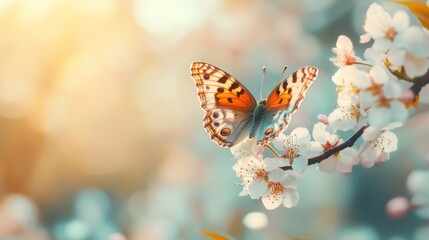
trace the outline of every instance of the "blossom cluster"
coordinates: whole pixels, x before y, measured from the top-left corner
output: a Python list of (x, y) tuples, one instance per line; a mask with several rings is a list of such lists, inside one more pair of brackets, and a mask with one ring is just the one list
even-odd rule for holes
[[(313, 127), (311, 136), (308, 129), (300, 127), (295, 129), (288, 135), (281, 134), (273, 140), (272, 145), (257, 146), (251, 139), (231, 148), (236, 163), (233, 168), (239, 178), (243, 189), (240, 195), (248, 195), (253, 199), (261, 199), (266, 209), (274, 209), (282, 204), (288, 208), (296, 206), (298, 202), (297, 181), (304, 173), (310, 158), (321, 155), (330, 149), (341, 145), (344, 141), (341, 137), (341, 132), (363, 130), (362, 143), (358, 146), (344, 147), (317, 163), (317, 168), (322, 171), (331, 173), (335, 172), (346, 173), (351, 172), (354, 165), (360, 164), (368, 168), (389, 159), (389, 154), (397, 150), (398, 138), (392, 130), (403, 125), (407, 118), (408, 113), (407, 108), (416, 103), (417, 99), (411, 91), (403, 86), (400, 81), (411, 82), (415, 78), (426, 73), (429, 67), (429, 34), (420, 26), (411, 26), (408, 14), (404, 11), (398, 11), (392, 16), (379, 5), (374, 2), (368, 9), (364, 26), (365, 34), (361, 35), (360, 43), (366, 44), (372, 40), (372, 46), (366, 48), (363, 59), (355, 55), (352, 41), (346, 36), (340, 35), (333, 51), (336, 55), (330, 59), (339, 69), (331, 78), (336, 85), (337, 107), (329, 115), (319, 115), (319, 120)], [(272, 151), (275, 157), (263, 157), (265, 147)]]

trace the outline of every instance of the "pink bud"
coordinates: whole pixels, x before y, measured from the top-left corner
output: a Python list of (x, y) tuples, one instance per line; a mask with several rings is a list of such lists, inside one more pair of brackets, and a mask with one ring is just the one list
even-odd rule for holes
[(406, 213), (410, 210), (410, 204), (407, 198), (403, 197), (396, 197), (392, 199), (386, 204), (386, 210), (388, 215), (393, 218), (400, 218), (404, 217)]
[(408, 103), (414, 100), (415, 96), (413, 92), (409, 89), (408, 89), (400, 96), (400, 100), (404, 103)]
[(126, 240), (125, 236), (120, 233), (114, 233), (116, 234), (112, 234), (109, 238), (109, 240)]
[(317, 117), (319, 121), (326, 125), (328, 125), (328, 118), (327, 116), (323, 114), (319, 114)]

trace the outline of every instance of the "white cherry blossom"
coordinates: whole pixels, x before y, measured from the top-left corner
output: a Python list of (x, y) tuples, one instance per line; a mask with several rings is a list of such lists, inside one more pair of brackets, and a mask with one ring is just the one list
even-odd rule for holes
[(359, 154), (361, 158), (361, 163), (363, 166), (368, 168), (374, 166), (374, 164), (387, 160), (389, 157), (389, 153), (397, 150), (397, 146), (398, 140), (396, 135), (389, 130), (402, 126), (402, 123), (395, 122), (388, 125), (382, 128), (378, 128), (373, 126), (366, 128), (362, 136), (364, 141), (361, 146)]
[[(240, 195), (241, 196), (249, 195), (252, 199), (258, 199), (267, 192), (268, 184), (271, 182), (280, 182), (284, 180), (288, 175), (289, 171), (285, 171), (277, 167), (272, 167), (276, 164), (271, 162), (276, 160), (276, 158), (270, 158), (264, 159), (260, 156), (248, 156), (237, 161), (233, 168), (237, 175), (241, 180), (241, 185), (244, 187)], [(267, 166), (272, 166), (268, 168)]]
[(311, 138), (309, 133), (307, 129), (301, 127), (293, 130), (290, 135), (281, 134), (275, 139), (273, 141), (274, 146), (278, 149), (285, 153), (283, 157), (288, 159), (292, 166), (294, 170), (299, 173), (303, 173), (305, 169), (308, 164), (307, 155), (309, 155), (311, 148), (311, 144), (310, 142)]
[(337, 55), (334, 57), (329, 59), (338, 67), (343, 67), (347, 65), (351, 65), (360, 60), (359, 58), (355, 56), (355, 53), (353, 49), (353, 45), (351, 40), (346, 36), (342, 35), (340, 35), (337, 40), (336, 44), (336, 48), (331, 49)]
[(268, 184), (268, 191), (262, 196), (262, 200), (263, 204), (266, 209), (271, 210), (279, 207), (282, 203), (285, 207), (290, 208), (296, 206), (299, 200), (299, 196), (297, 190), (296, 191), (297, 185), (297, 175), (292, 171), (286, 171), (284, 177), (279, 181), (270, 181)]
[(334, 110), (328, 117), (328, 121), (329, 125), (339, 130), (344, 130), (344, 131), (352, 129), (358, 129), (366, 124), (366, 115), (367, 115), (365, 110), (359, 103), (355, 103), (352, 98), (347, 95), (342, 95), (338, 97), (338, 106)]
[(374, 43), (380, 51), (384, 51), (388, 49), (395, 38), (400, 32), (406, 29), (409, 25), (409, 19), (407, 14), (403, 11), (399, 11), (395, 14), (393, 18), (382, 7), (376, 3), (372, 3), (367, 11), (366, 20), (364, 25), (364, 29), (368, 35), (376, 41), (378, 41)]
[(341, 98), (345, 95), (350, 98), (354, 100), (354, 102), (357, 102), (360, 90), (354, 83), (355, 81), (359, 81), (363, 78), (367, 78), (367, 73), (364, 72), (359, 70), (354, 66), (346, 66), (342, 68), (341, 68), (333, 75), (332, 79), (333, 81), (336, 85), (336, 93), (339, 98)]
[[(358, 153), (356, 149), (352, 148), (347, 148), (324, 160), (318, 164), (318, 169), (322, 171), (331, 173), (334, 172), (351, 172), (352, 166), (357, 164), (359, 161)], [(322, 123), (318, 123), (314, 125), (313, 132), (313, 138), (317, 141), (312, 145), (319, 145), (317, 146), (321, 151), (325, 151), (329, 149), (337, 146), (343, 142), (338, 136), (335, 130), (328, 126)], [(313, 149), (317, 149), (314, 146)]]
[(237, 161), (233, 168), (237, 175), (241, 180), (241, 185), (243, 185), (243, 190), (240, 194), (241, 196), (246, 195), (250, 195), (251, 199), (256, 199), (262, 196), (265, 192), (267, 188), (268, 172), (265, 171), (262, 158), (258, 156), (259, 157), (253, 156), (248, 156)]

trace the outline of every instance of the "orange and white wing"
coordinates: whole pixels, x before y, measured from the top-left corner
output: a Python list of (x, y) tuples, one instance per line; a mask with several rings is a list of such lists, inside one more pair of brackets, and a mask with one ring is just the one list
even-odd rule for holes
[(194, 62), (191, 66), (191, 74), (195, 81), (202, 107), (206, 112), (204, 119), (204, 127), (214, 141), (223, 147), (231, 147), (247, 137), (249, 133), (250, 126), (252, 122), (252, 114), (257, 104), (254, 98), (248, 90), (237, 80), (232, 76), (224, 71), (210, 64), (201, 62)]
[(318, 69), (314, 67), (304, 67), (297, 71), (292, 74), (284, 80), (277, 85), (270, 94), (267, 99), (267, 111), (287, 110), (290, 115), (298, 108), (302, 101), (305, 96), (306, 91), (316, 78), (318, 73)]

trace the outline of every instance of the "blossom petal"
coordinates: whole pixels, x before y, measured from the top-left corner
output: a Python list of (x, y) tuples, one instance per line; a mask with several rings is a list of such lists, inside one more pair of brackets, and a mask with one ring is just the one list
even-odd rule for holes
[(369, 92), (367, 91), (362, 91), (359, 95), (359, 102), (361, 107), (365, 109), (370, 107), (374, 104), (377, 99), (376, 97)]
[(329, 125), (337, 129), (342, 130), (349, 130), (353, 128), (356, 122), (356, 120), (351, 117), (350, 111), (350, 107), (345, 106), (341, 106), (337, 108), (329, 115), (328, 119)]
[(358, 151), (355, 148), (349, 147), (341, 151), (340, 155), (341, 155), (340, 161), (344, 164), (347, 165), (354, 165), (358, 163), (359, 161)]
[(362, 44), (368, 43), (371, 39), (372, 39), (370, 34), (366, 33), (367, 34), (364, 34), (360, 36), (360, 41), (358, 41)]
[(396, 31), (401, 31), (407, 28), (408, 27), (410, 22), (408, 14), (404, 11), (399, 11), (395, 13), (392, 20), (393, 20), (393, 24), (395, 28)]
[(405, 49), (400, 48), (396, 49), (390, 49), (387, 54), (387, 57), (390, 63), (394, 66), (401, 66), (403, 65), (406, 53)]
[(374, 38), (384, 37), (384, 31), (389, 28), (393, 26), (393, 21), (389, 14), (386, 12), (384, 10), (381, 6), (376, 3), (372, 3), (374, 4), (371, 4), (367, 11), (366, 20), (364, 26), (364, 30)]
[(277, 148), (279, 150), (284, 150), (285, 146), (285, 142), (286, 143), (288, 139), (286, 135), (282, 133), (280, 133), (277, 138), (275, 138), (272, 142), (275, 148)]
[(389, 81), (385, 83), (382, 88), (384, 96), (387, 98), (391, 99), (394, 98), (399, 98), (403, 92), (401, 87), (400, 84), (394, 81)]
[(397, 137), (393, 132), (389, 131), (385, 131), (380, 134), (379, 139), (381, 145), (384, 152), (389, 153), (397, 150), (397, 145), (398, 141)]
[(292, 166), (294, 171), (301, 174), (304, 172), (308, 164), (308, 159), (303, 157), (298, 157), (294, 159)]
[(311, 138), (311, 137), (307, 128), (299, 127), (297, 128), (295, 128), (291, 133), (291, 135), (295, 136), (296, 140), (296, 144), (306, 143), (310, 142)]
[(318, 164), (318, 169), (321, 171), (329, 173), (333, 173), (336, 172), (337, 162), (337, 158), (333, 155), (328, 158), (324, 160)]
[(278, 168), (268, 173), (269, 180), (274, 182), (278, 182), (282, 181), (286, 176), (287, 178), (287, 175), (285, 171)]
[(275, 170), (273, 169), (278, 169), (279, 167), (283, 167), (289, 165), (289, 160), (288, 160), (284, 158), (266, 158), (262, 161), (264, 161), (264, 167), (265, 171), (269, 172), (270, 171)]
[(395, 100), (391, 102), (391, 108), (394, 119), (398, 124), (403, 123), (405, 122), (407, 118), (408, 112), (403, 102)]
[(325, 144), (327, 140), (326, 131), (326, 125), (320, 122), (319, 122), (314, 125), (312, 133), (314, 140), (317, 140), (315, 141)]
[(311, 142), (310, 143), (310, 152), (308, 156), (308, 157), (312, 157), (314, 155), (318, 155), (324, 151), (323, 145), (319, 142), (313, 141)]
[(387, 124), (393, 121), (392, 117), (393, 118), (391, 109), (385, 107), (381, 107), (375, 106), (371, 108), (368, 113), (368, 121), (370, 125), (376, 127), (381, 128)]
[(296, 189), (288, 188), (284, 190), (283, 195), (283, 205), (288, 208), (291, 208), (296, 206), (299, 200), (299, 195)]
[(297, 187), (298, 174), (292, 171), (287, 171), (287, 172), (284, 179), (281, 182), (281, 183), (284, 187), (295, 188)]
[(262, 200), (264, 207), (268, 210), (272, 210), (280, 206), (282, 203), (283, 198), (282, 195), (279, 195), (273, 194), (270, 192), (272, 191), (268, 192), (262, 196)]
[(392, 43), (393, 44), (391, 40), (384, 38), (376, 38), (372, 47), (374, 50), (380, 53), (384, 53), (385, 52), (392, 47)]
[(381, 129), (373, 126), (371, 126), (367, 128), (363, 131), (362, 138), (366, 141), (372, 141), (376, 139), (380, 134), (381, 133)]
[(249, 193), (246, 185), (245, 188), (244, 186), (242, 190), (239, 194), (239, 196), (245, 196), (249, 195)]
[(347, 52), (351, 52), (353, 50), (353, 46), (352, 42), (348, 37), (344, 35), (340, 35), (337, 40), (336, 45), (337, 48), (340, 48), (346, 50)]
[(265, 180), (262, 179), (260, 180), (255, 180), (249, 183), (248, 188), (248, 192), (251, 198), (253, 199), (257, 199), (261, 197), (265, 192), (266, 194), (267, 186), (267, 182), (266, 184)]
[(383, 66), (379, 65), (375, 65), (370, 71), (369, 73), (373, 81), (374, 81), (379, 84), (383, 84), (387, 82), (389, 80), (389, 76), (387, 72)]
[(240, 158), (245, 157), (252, 155), (258, 155), (263, 153), (264, 147), (262, 146), (258, 146), (254, 140), (253, 139), (249, 139), (236, 145), (231, 147), (230, 149), (232, 154), (236, 157)]
[(301, 156), (307, 156), (309, 153), (311, 148), (311, 144), (310, 142), (306, 142), (304, 143), (300, 143), (302, 144), (298, 145), (298, 154)]
[(405, 57), (404, 63), (404, 67), (406, 72), (409, 77), (413, 78), (424, 75), (427, 71), (429, 67), (429, 59), (427, 58), (417, 58), (411, 55), (407, 54)]

